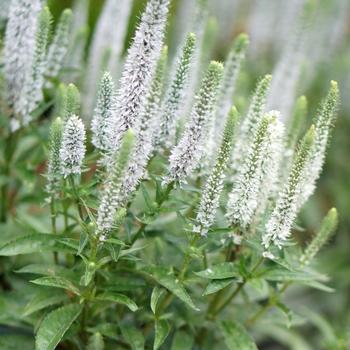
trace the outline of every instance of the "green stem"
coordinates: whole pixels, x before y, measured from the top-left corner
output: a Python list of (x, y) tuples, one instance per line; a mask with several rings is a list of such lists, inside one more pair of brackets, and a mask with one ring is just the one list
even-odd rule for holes
[[(190, 261), (191, 261), (191, 256), (190, 252), (196, 245), (200, 237), (200, 236), (196, 234), (192, 239), (190, 244), (190, 248), (186, 255), (181, 268), (178, 275), (178, 283), (182, 282), (186, 272), (188, 266)], [(173, 296), (173, 294), (169, 289), (166, 296), (160, 305), (157, 309), (155, 315), (155, 317), (157, 320), (164, 310), (169, 304)], [(154, 322), (150, 322), (147, 326), (143, 331), (144, 336), (145, 335), (149, 332), (152, 327)]]
[[(172, 183), (169, 183), (162, 197), (158, 203), (157, 204), (158, 209), (164, 202), (168, 197), (169, 194), (173, 188), (174, 184), (174, 182), (170, 182)], [(142, 223), (139, 229), (133, 237), (130, 242), (130, 247), (133, 245), (143, 232), (145, 228), (146, 228), (148, 224)]]
[[(248, 279), (244, 278), (242, 283), (238, 285), (234, 292), (231, 295), (219, 308), (214, 311), (213, 315), (214, 317), (223, 310), (226, 306), (232, 302), (232, 301), (238, 294), (242, 289), (246, 283)], [(260, 266), (263, 263), (264, 259), (262, 256), (260, 258), (255, 265), (252, 270), (252, 273), (254, 273)]]
[(274, 296), (273, 299), (270, 298), (268, 303), (257, 312), (254, 316), (247, 320), (244, 324), (245, 327), (247, 327), (255, 323), (271, 306), (275, 305), (275, 301), (279, 299), (279, 298), (285, 291), (291, 283), (292, 282), (285, 282), (282, 286), (277, 295), (278, 296)]
[[(51, 217), (51, 221), (52, 233), (55, 234), (57, 233), (56, 226), (56, 219), (55, 204), (55, 200), (54, 195), (51, 195), (50, 205)], [(54, 264), (57, 265), (58, 265), (58, 252), (53, 252)]]
[(76, 197), (76, 201), (80, 218), (82, 219), (80, 220), (84, 220), (83, 214), (82, 211), (81, 204), (79, 198), (80, 198), (75, 184), (74, 179), (72, 175), (69, 175), (69, 181), (72, 189)]

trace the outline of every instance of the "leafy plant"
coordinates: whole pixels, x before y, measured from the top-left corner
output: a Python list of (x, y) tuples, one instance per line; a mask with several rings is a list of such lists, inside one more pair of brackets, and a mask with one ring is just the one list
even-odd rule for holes
[[(198, 0), (195, 5), (196, 23), (204, 26), (184, 36), (182, 45), (173, 61), (168, 59), (168, 47), (163, 44), (170, 0), (148, 0), (121, 70), (121, 52), (131, 4), (107, 1), (93, 38), (86, 66), (81, 52), (68, 43), (71, 36), (78, 42), (84, 39), (77, 27), (87, 4), (80, 0), (76, 15), (69, 10), (63, 11), (53, 35), (51, 11), (38, 0), (10, 0), (3, 48), (1, 138), (1, 227), (2, 285), (0, 322), (11, 335), (0, 336), (0, 342), (20, 349), (30, 339), (36, 350), (61, 349), (215, 349), (225, 345), (230, 349), (255, 349), (270, 327), (284, 330), (298, 344), (308, 344), (298, 335), (293, 335), (293, 328), (303, 321), (282, 296), (291, 284), (299, 284), (327, 292), (334, 290), (326, 285), (327, 277), (317, 271), (313, 258), (335, 232), (338, 222), (337, 209), (330, 209), (310, 243), (303, 250), (292, 237), (299, 211), (313, 193), (322, 169), (339, 103), (339, 87), (333, 80), (310, 129), (300, 138), (307, 112), (306, 96), (294, 101), (294, 90), (288, 98), (296, 103), (288, 123), (283, 122), (279, 111), (266, 109), (271, 84), (276, 84), (272, 75), (267, 75), (258, 81), (246, 113), (234, 106), (232, 97), (249, 41), (246, 33), (237, 36), (224, 63), (210, 61), (202, 73), (197, 68), (206, 57), (205, 19), (209, 1)], [(109, 11), (115, 12), (123, 26), (120, 36), (111, 36), (112, 43), (105, 39), (107, 24), (115, 20)], [(67, 87), (64, 82), (78, 61), (86, 84), (73, 73)], [(302, 11), (300, 30), (304, 30), (311, 6), (308, 2)], [(315, 314), (310, 320), (322, 327), (322, 320)], [(97, 82), (96, 65), (104, 71)], [(284, 65), (276, 75), (280, 80), (285, 71)], [(285, 317), (272, 316), (277, 309)]]

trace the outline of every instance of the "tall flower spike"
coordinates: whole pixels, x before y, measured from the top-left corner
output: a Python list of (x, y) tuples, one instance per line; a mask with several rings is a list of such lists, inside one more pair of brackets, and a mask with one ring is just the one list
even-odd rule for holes
[(156, 136), (155, 142), (155, 146), (164, 148), (165, 149), (169, 149), (174, 146), (177, 127), (181, 114), (183, 113), (185, 96), (195, 50), (196, 38), (195, 34), (189, 33), (186, 38), (185, 44), (183, 46), (181, 56), (176, 60), (174, 72), (170, 80), (170, 83), (165, 95), (164, 101), (162, 105), (162, 112), (160, 118), (160, 131), (159, 136)]
[(155, 131), (159, 126), (157, 117), (159, 113), (160, 103), (160, 98), (161, 98), (167, 59), (167, 46), (164, 46), (161, 56), (158, 61), (154, 77), (145, 107), (142, 108), (139, 118), (135, 123), (135, 145), (132, 151), (125, 178), (124, 177), (121, 196), (124, 200), (128, 198), (132, 195), (144, 173), (145, 168), (153, 149), (152, 142)]
[(304, 187), (300, 195), (298, 206), (300, 208), (314, 192), (316, 186), (315, 184), (320, 175), (325, 159), (325, 152), (330, 139), (334, 121), (335, 121), (336, 113), (339, 103), (339, 93), (338, 84), (332, 80), (329, 92), (325, 100), (321, 104), (321, 109), (315, 123), (315, 139), (311, 156), (306, 169)]
[(308, 27), (311, 21), (315, 6), (315, 1), (309, 0), (304, 2), (303, 7), (300, 12), (299, 17), (296, 21), (296, 25), (293, 30), (288, 39), (282, 54), (273, 71), (273, 79), (271, 83), (271, 89), (268, 98), (267, 105), (268, 109), (277, 109), (281, 111), (283, 117), (283, 121), (287, 121), (289, 119), (295, 99), (296, 87), (299, 82), (302, 71), (302, 63), (304, 58), (307, 39), (310, 33), (310, 31)]
[(12, 0), (10, 6), (7, 26), (6, 27), (4, 47), (4, 69), (5, 85), (6, 99), (9, 106), (13, 106), (18, 100), (23, 88), (24, 80), (32, 61), (32, 57), (35, 49), (35, 35), (37, 27), (37, 20), (40, 9), (40, 0)]
[[(285, 240), (290, 236), (290, 230), (293, 222), (297, 214), (298, 210), (297, 206), (305, 175), (305, 170), (308, 165), (308, 163), (314, 140), (314, 125), (310, 129), (300, 142), (292, 166), (288, 179), (281, 192), (280, 192), (274, 209), (269, 220), (266, 225), (266, 232), (263, 236), (262, 243), (267, 250), (272, 242), (281, 249)], [(269, 252), (264, 252), (262, 256), (269, 257)]]
[(292, 161), (292, 157), (294, 153), (300, 133), (304, 127), (306, 119), (307, 111), (307, 100), (305, 96), (298, 97), (298, 99), (291, 118), (290, 118), (287, 128), (286, 126), (287, 131), (284, 144), (284, 148), (285, 150), (282, 159), (280, 169), (281, 169), (280, 178), (280, 182), (284, 183), (288, 176), (288, 172), (289, 172)]
[(67, 111), (67, 89), (64, 83), (60, 83), (56, 91), (55, 101), (54, 105), (53, 116), (62, 118), (62, 120), (66, 121)]
[(242, 62), (245, 56), (245, 49), (249, 43), (248, 34), (240, 34), (234, 41), (230, 50), (227, 58), (225, 62), (225, 66), (222, 79), (219, 98), (218, 99), (218, 104), (216, 121), (217, 125), (217, 136), (221, 131), (227, 114), (232, 104), (232, 98), (235, 86)]
[[(69, 9), (65, 9), (62, 13), (58, 22), (54, 37), (48, 51), (47, 58), (47, 62), (45, 74), (46, 78), (51, 79), (57, 77), (58, 73), (62, 66), (64, 58), (67, 52), (69, 41), (69, 33), (72, 20), (72, 11)], [(46, 81), (45, 86), (46, 88), (50, 88), (54, 85), (50, 81)]]
[(234, 106), (229, 113), (223, 133), (222, 139), (217, 158), (211, 174), (208, 179), (205, 189), (202, 196), (196, 220), (199, 224), (194, 230), (202, 235), (206, 235), (207, 231), (213, 223), (217, 209), (219, 206), (220, 195), (224, 186), (225, 171), (229, 162), (233, 146), (237, 122), (239, 118), (239, 114)]
[(105, 151), (110, 150), (111, 146), (111, 140), (112, 136), (111, 132), (112, 122), (112, 116), (115, 100), (115, 87), (112, 78), (111, 74), (109, 72), (105, 72), (102, 77), (99, 87), (97, 98), (96, 106), (93, 117), (91, 125), (91, 130), (93, 134), (92, 138), (92, 142), (95, 147), (101, 150)]
[(113, 130), (114, 139), (113, 146), (113, 152), (116, 152), (120, 146), (120, 140), (127, 129), (133, 126), (139, 114), (141, 108), (144, 104), (152, 81), (152, 77), (156, 67), (157, 61), (161, 52), (167, 13), (168, 11), (169, 0), (148, 0), (145, 11), (142, 15), (140, 24), (135, 34), (133, 43), (129, 49), (121, 79), (120, 80), (120, 87), (117, 94), (117, 99), (114, 125)]
[(307, 265), (310, 261), (317, 253), (330, 239), (334, 234), (336, 230), (338, 223), (338, 214), (336, 209), (332, 208), (327, 214), (324, 218), (321, 224), (319, 229), (317, 231), (315, 236), (306, 249), (304, 253), (300, 258), (299, 263), (300, 263), (300, 267), (306, 264)]
[(175, 181), (186, 183), (186, 177), (190, 175), (193, 170), (197, 167), (202, 155), (204, 141), (207, 134), (207, 130), (209, 119), (216, 101), (216, 98), (219, 88), (223, 70), (223, 64), (213, 61), (209, 65), (204, 76), (201, 88), (195, 97), (195, 101), (192, 108), (189, 121), (187, 122), (183, 133), (178, 145), (173, 148), (170, 156), (169, 175), (164, 179), (164, 183), (168, 183)]
[(47, 6), (41, 12), (38, 21), (38, 26), (35, 38), (36, 39), (35, 48), (32, 61), (24, 80), (23, 91), (19, 99), (16, 111), (22, 115), (22, 124), (26, 127), (31, 119), (30, 113), (34, 111), (39, 105), (43, 98), (42, 88), (44, 83), (44, 74), (46, 66), (46, 49), (51, 31), (52, 17)]
[(121, 204), (122, 200), (120, 196), (120, 192), (122, 187), (130, 156), (134, 141), (134, 133), (132, 129), (129, 129), (125, 135), (118, 155), (113, 167), (110, 172), (105, 182), (98, 211), (97, 226), (99, 232), (103, 234), (106, 233), (113, 228), (113, 224), (117, 208)]
[(283, 152), (284, 130), (284, 125), (280, 119), (280, 113), (277, 111), (271, 111), (267, 114), (272, 118), (268, 128), (269, 142), (264, 153), (264, 157), (261, 169), (263, 178), (260, 188), (260, 192), (258, 198), (258, 205), (254, 215), (255, 217), (254, 222), (258, 223), (261, 219), (265, 211), (268, 204), (274, 199), (279, 188), (279, 175)]
[(79, 119), (75, 114), (68, 119), (63, 134), (62, 143), (60, 151), (61, 167), (61, 173), (66, 177), (73, 174), (81, 174), (81, 169), (82, 163), (85, 153), (85, 147), (84, 143), (86, 138), (85, 133), (84, 126), (80, 118)]
[(81, 103), (80, 94), (78, 89), (77, 88), (74, 84), (69, 84), (67, 88), (67, 95), (66, 112), (65, 121), (72, 116), (80, 113)]
[[(253, 216), (258, 207), (259, 200), (263, 200), (266, 203), (267, 196), (271, 188), (271, 182), (277, 178), (275, 172), (277, 171), (274, 156), (278, 158), (278, 153), (281, 152), (283, 131), (284, 131), (283, 125), (278, 119), (278, 112), (272, 111), (264, 116), (261, 120), (256, 129), (254, 137), (243, 164), (239, 170), (238, 176), (233, 189), (229, 196), (229, 200), (227, 206), (227, 217), (230, 225), (245, 228), (250, 225)], [(263, 187), (265, 193), (261, 193)]]
[(272, 76), (271, 75), (267, 75), (259, 81), (253, 94), (252, 101), (249, 108), (246, 118), (245, 118), (239, 131), (240, 136), (235, 145), (232, 156), (232, 163), (231, 167), (233, 171), (237, 171), (237, 170), (241, 165), (249, 146), (254, 134), (256, 126), (258, 125), (261, 116), (264, 112), (266, 100), (269, 89)]
[(50, 203), (52, 199), (58, 198), (58, 192), (56, 188), (59, 184), (61, 177), (59, 174), (61, 170), (60, 152), (62, 139), (63, 128), (63, 124), (61, 118), (57, 118), (53, 123), (50, 129), (49, 139), (50, 141), (50, 154), (48, 162), (48, 168), (47, 172), (49, 176), (47, 179), (48, 182), (46, 186), (46, 190), (50, 197), (47, 198), (47, 201)]
[[(100, 71), (111, 71), (112, 78), (115, 80), (119, 71), (119, 65), (121, 60), (121, 56), (124, 46), (124, 42), (132, 6), (132, 1), (128, 0), (106, 0), (104, 4), (92, 35), (87, 64), (87, 72), (85, 82), (86, 88), (83, 95), (83, 105), (84, 117), (90, 118), (91, 112), (93, 108), (93, 103), (96, 93), (96, 86), (100, 77)], [(106, 61), (105, 57), (106, 50), (108, 50), (109, 56)], [(117, 22), (118, 30), (110, 29), (115, 27)]]

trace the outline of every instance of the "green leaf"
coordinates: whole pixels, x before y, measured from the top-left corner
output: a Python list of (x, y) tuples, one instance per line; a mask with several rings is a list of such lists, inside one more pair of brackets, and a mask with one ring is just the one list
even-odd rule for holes
[(264, 285), (261, 279), (259, 278), (249, 278), (248, 281), (249, 283), (257, 292), (262, 293), (264, 286)]
[(205, 291), (202, 295), (202, 296), (214, 293), (224, 288), (234, 281), (236, 279), (232, 278), (227, 278), (229, 279), (224, 279), (214, 280), (210, 281)]
[(69, 253), (75, 253), (75, 250), (58, 241), (59, 239), (63, 239), (61, 235), (47, 234), (39, 233), (25, 236), (14, 240), (7, 243), (0, 248), (0, 255), (5, 256), (10, 256), (22, 254), (27, 254), (40, 252), (47, 251), (51, 251)]
[(291, 328), (290, 327), (292, 320), (292, 312), (285, 304), (280, 301), (276, 301), (275, 303), (276, 307), (277, 307), (285, 313), (288, 319), (287, 328)]
[(187, 292), (180, 282), (177, 279), (174, 275), (164, 268), (159, 267), (148, 266), (141, 270), (148, 273), (150, 277), (163, 286), (169, 290), (187, 305), (194, 310), (198, 311), (200, 310), (196, 308)]
[(75, 239), (67, 238), (63, 238), (61, 236), (59, 241), (63, 244), (74, 249), (74, 253), (78, 254), (77, 255), (81, 253), (78, 253), (80, 249), (80, 241)]
[(335, 292), (335, 289), (329, 287), (325, 285), (324, 284), (314, 280), (309, 280), (305, 281), (298, 281), (298, 283), (314, 288), (320, 290), (327, 292)]
[(101, 333), (97, 332), (98, 333), (94, 333), (89, 339), (88, 344), (86, 348), (86, 350), (103, 350), (104, 348), (104, 342)]
[(36, 335), (36, 350), (54, 350), (58, 344), (65, 333), (69, 328), (82, 311), (82, 305), (76, 304), (71, 304), (62, 307), (53, 311), (47, 315), (41, 324)]
[(230, 350), (258, 350), (258, 349), (254, 341), (244, 327), (240, 323), (231, 321), (222, 321), (219, 326), (224, 336), (226, 344)]
[(171, 350), (191, 350), (194, 343), (194, 339), (192, 335), (188, 334), (187, 332), (181, 331), (177, 331), (174, 337), (172, 344)]
[(138, 329), (133, 326), (122, 326), (121, 329), (122, 334), (126, 341), (131, 345), (132, 349), (133, 350), (144, 350), (144, 346), (145, 342), (144, 338), (142, 334)]
[[(305, 284), (309, 283), (315, 280), (327, 280), (326, 276), (321, 275), (317, 273), (305, 271), (288, 271), (284, 269), (276, 268), (263, 270), (262, 269), (262, 273), (258, 276), (267, 280), (279, 282), (293, 282)], [(329, 288), (326, 285), (325, 288)]]
[(284, 259), (279, 257), (275, 257), (272, 259), (271, 260), (282, 266), (290, 271), (293, 271), (293, 269), (289, 262), (288, 262)]
[(151, 213), (155, 213), (157, 209), (157, 207), (152, 201), (143, 183), (140, 183), (140, 185), (141, 191), (149, 211), (150, 209)]
[(44, 308), (60, 303), (68, 299), (68, 295), (64, 292), (56, 289), (52, 289), (48, 290), (45, 289), (40, 292), (32, 298), (26, 306), (23, 313), (21, 317), (24, 317), (29, 315)]
[(100, 300), (106, 300), (115, 302), (121, 304), (126, 305), (130, 310), (134, 312), (135, 311), (139, 308), (138, 307), (131, 299), (124, 295), (117, 293), (110, 292), (106, 292), (96, 296), (95, 299)]
[(61, 277), (52, 276), (48, 277), (43, 277), (35, 280), (29, 281), (31, 282), (39, 285), (50, 286), (54, 287), (61, 288), (68, 290), (75, 294), (80, 296), (81, 294), (80, 290), (70, 281)]
[(144, 224), (147, 224), (148, 225), (152, 223), (156, 220), (157, 217), (156, 216), (152, 214), (153, 215), (150, 215), (146, 213), (144, 213), (142, 217), (143, 218), (140, 218), (136, 216), (135, 217), (138, 221)]
[(110, 239), (106, 239), (105, 242), (106, 242), (118, 245), (123, 245), (124, 247), (125, 243), (124, 242), (118, 239), (112, 238), (108, 238)]
[(168, 335), (170, 331), (170, 327), (166, 319), (160, 319), (155, 321), (155, 338), (154, 343), (153, 350), (157, 350), (165, 340)]
[(232, 262), (228, 263), (226, 262), (216, 265), (214, 265), (207, 269), (199, 272), (193, 272), (197, 275), (204, 278), (213, 279), (224, 279), (236, 277), (238, 274), (237, 266), (233, 263)]
[(43, 275), (61, 277), (74, 281), (78, 282), (80, 278), (80, 275), (76, 273), (69, 269), (62, 266), (49, 264), (32, 264), (24, 267), (19, 270), (15, 271), (17, 273), (31, 273)]
[(165, 289), (158, 287), (160, 286), (155, 286), (152, 292), (150, 305), (153, 312), (155, 315), (156, 310), (156, 306), (159, 299), (162, 294), (163, 294), (164, 290)]
[(111, 258), (115, 261), (113, 262), (117, 262), (119, 259), (121, 248), (121, 246), (119, 245), (116, 246), (110, 243), (104, 243), (104, 248), (105, 248), (109, 251)]
[(95, 333), (97, 332), (102, 334), (113, 339), (118, 339), (117, 326), (116, 324), (108, 323), (100, 323), (94, 327), (91, 327), (87, 328), (87, 331), (91, 333)]
[(122, 250), (119, 255), (119, 257), (123, 257), (124, 256), (143, 249), (148, 246), (146, 245), (145, 245), (141, 247), (136, 247), (128, 249)]

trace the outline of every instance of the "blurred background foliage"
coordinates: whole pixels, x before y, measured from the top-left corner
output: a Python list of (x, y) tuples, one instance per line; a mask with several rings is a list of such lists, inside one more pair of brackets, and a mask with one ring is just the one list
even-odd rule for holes
[[(342, 98), (337, 120), (323, 173), (318, 182), (316, 192), (304, 207), (297, 224), (304, 228), (304, 232), (295, 232), (295, 238), (303, 244), (308, 241), (323, 217), (331, 207), (337, 207), (339, 214), (339, 226), (335, 237), (316, 259), (320, 271), (330, 276), (329, 286), (335, 289), (335, 293), (325, 293), (317, 290), (293, 285), (285, 296), (291, 308), (298, 311), (300, 315), (308, 315), (312, 322), (297, 328), (316, 349), (349, 349), (350, 333), (350, 180), (350, 9), (350, 0), (314, 0), (314, 13), (309, 25), (302, 73), (298, 83), (296, 96), (305, 95), (309, 102), (308, 120), (304, 129), (312, 122), (320, 101), (326, 94), (331, 79), (339, 83)], [(306, 1), (300, 0), (291, 1), (281, 0), (212, 0), (209, 24), (216, 27), (210, 59), (223, 60), (233, 39), (240, 33), (245, 32), (249, 34), (251, 42), (235, 93), (236, 106), (243, 115), (248, 106), (249, 98), (258, 78), (266, 74), (272, 73), (284, 50), (296, 21), (295, 9)], [(173, 54), (185, 30), (186, 22), (191, 21), (186, 10), (195, 0), (173, 0), (168, 24), (166, 43)], [(261, 339), (261, 349), (288, 349), (303, 350), (303, 341), (299, 337), (290, 338), (290, 334), (270, 324), (265, 339)], [(40, 231), (46, 231), (40, 225), (40, 219), (47, 215), (41, 210), (33, 208), (29, 213), (19, 208), (18, 220), (22, 221), (22, 235), (26, 230), (23, 223), (27, 223), (27, 230), (34, 226)], [(146, 0), (134, 0), (128, 31), (125, 41), (126, 52)], [(90, 38), (104, 2), (103, 0), (89, 0), (89, 16)], [(48, 0), (48, 5), (56, 21), (63, 9), (73, 6), (73, 0)], [(12, 235), (18, 235), (16, 226), (9, 226), (1, 240), (8, 241)], [(35, 175), (41, 174), (44, 170), (39, 167), (35, 169)], [(11, 277), (11, 283), (22, 283), (15, 277)], [(312, 314), (308, 309), (316, 310), (318, 315)], [(110, 30), (119, 30), (117, 24)], [(32, 192), (28, 190), (27, 202)], [(26, 147), (30, 147), (30, 138)], [(17, 263), (22, 266), (18, 258)]]

